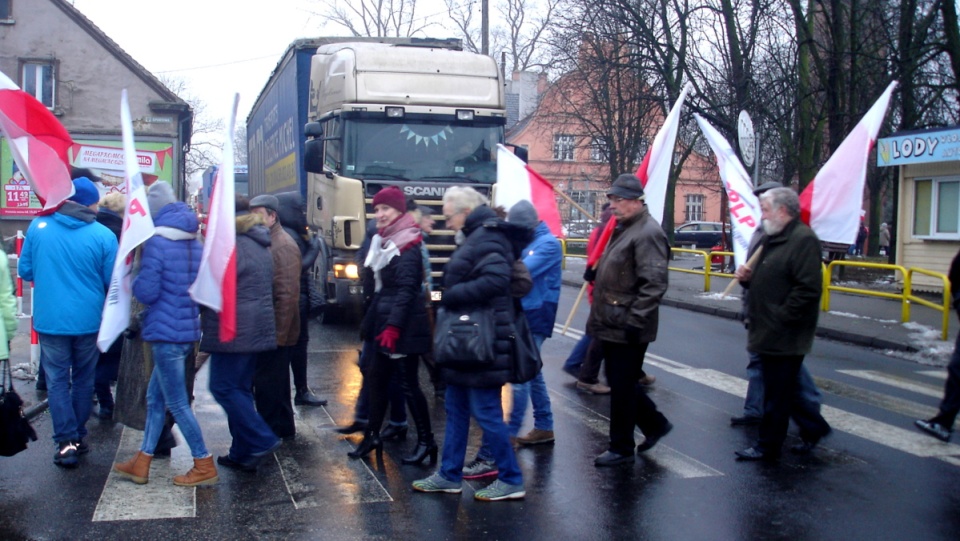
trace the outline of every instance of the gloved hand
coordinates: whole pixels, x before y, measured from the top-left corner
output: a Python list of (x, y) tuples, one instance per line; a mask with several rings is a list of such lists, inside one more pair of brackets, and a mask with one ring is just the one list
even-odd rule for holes
[(628, 344), (634, 345), (641, 343), (640, 336), (641, 338), (642, 329), (638, 327), (634, 326), (628, 326), (626, 329), (626, 337)]
[(376, 338), (376, 340), (380, 346), (391, 353), (395, 353), (397, 344), (400, 334), (400, 329), (394, 326), (388, 325)]
[(596, 268), (588, 266), (583, 274), (583, 278), (585, 282), (593, 282), (596, 280), (597, 272)]

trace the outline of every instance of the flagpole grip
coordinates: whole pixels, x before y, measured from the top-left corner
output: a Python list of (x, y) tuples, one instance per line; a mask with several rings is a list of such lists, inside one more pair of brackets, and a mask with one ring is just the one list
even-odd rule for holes
[[(756, 263), (763, 249), (763, 246), (758, 246), (757, 250), (754, 252), (744, 266), (752, 269)], [(725, 298), (731, 291), (738, 281), (734, 279), (728, 285), (722, 293), (721, 298)]]

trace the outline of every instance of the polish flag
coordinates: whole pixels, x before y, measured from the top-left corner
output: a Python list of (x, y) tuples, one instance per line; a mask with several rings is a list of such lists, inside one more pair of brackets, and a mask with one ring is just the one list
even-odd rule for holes
[(801, 219), (813, 229), (821, 241), (849, 244), (855, 243), (859, 228), (868, 158), (871, 150), (874, 146), (893, 91), (898, 83), (894, 80), (823, 166), (815, 177), (800, 195)]
[(600, 233), (597, 241), (588, 254), (587, 263), (587, 268), (593, 268), (597, 265), (603, 254), (617, 224), (615, 217), (611, 217), (607, 222), (603, 229)]
[(646, 204), (651, 215), (658, 223), (662, 223), (664, 211), (666, 194), (679, 124), (680, 115), (684, 101), (691, 85), (687, 82), (639, 167), (636, 173), (644, 189)]
[(738, 267), (746, 263), (750, 240), (761, 219), (761, 211), (758, 198), (754, 195), (750, 178), (728, 141), (707, 121), (695, 112), (694, 116), (717, 159), (721, 179), (729, 200), (730, 221), (733, 226), (733, 249), (735, 263)]
[(217, 311), (220, 316), (219, 338), (221, 342), (229, 342), (235, 339), (237, 327), (236, 300), (236, 242), (234, 157), (233, 138), (239, 94), (234, 94), (231, 111), (228, 116), (224, 138), (222, 166), (218, 169), (211, 196), (206, 233), (199, 271), (196, 279), (189, 289), (190, 295), (195, 301)]
[(97, 340), (98, 349), (105, 353), (122, 332), (129, 327), (131, 315), (132, 287), (132, 270), (135, 248), (154, 235), (155, 229), (149, 209), (146, 191), (134, 143), (132, 122), (129, 107), (127, 90), (123, 89), (121, 96), (121, 122), (125, 172), (126, 205), (118, 251), (113, 270), (107, 297), (103, 308), (101, 324)]
[(36, 195), (44, 205), (43, 210), (53, 210), (74, 193), (67, 151), (73, 144), (71, 136), (50, 110), (34, 97), (23, 91), (8, 77), (0, 71), (0, 130), (6, 137), (14, 159)]
[(558, 237), (562, 237), (562, 229), (560, 216), (552, 184), (531, 168), (505, 146), (498, 144), (497, 151), (497, 171), (496, 204), (502, 206), (508, 211), (516, 203), (522, 200), (530, 201), (537, 211), (540, 220), (546, 223), (552, 234)]

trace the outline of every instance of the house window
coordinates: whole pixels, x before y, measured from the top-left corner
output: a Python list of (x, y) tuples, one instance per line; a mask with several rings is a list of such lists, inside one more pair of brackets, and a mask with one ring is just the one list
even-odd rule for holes
[(703, 221), (704, 194), (687, 194), (685, 197), (685, 222), (698, 221)]
[(960, 177), (942, 177), (944, 178), (916, 180), (915, 185), (913, 236), (923, 238), (933, 238), (956, 239), (960, 238)]
[(0, 0), (0, 20), (7, 20), (12, 19), (12, 0)]
[(33, 96), (47, 107), (52, 109), (55, 104), (55, 84), (54, 65), (50, 62), (41, 62), (30, 61), (22, 63), (22, 90)]
[(590, 160), (594, 162), (606, 162), (609, 156), (609, 151), (607, 141), (601, 138), (594, 138), (591, 143), (590, 150)]
[(554, 143), (553, 154), (554, 160), (561, 161), (574, 161), (575, 136), (571, 135), (559, 134), (554, 136)]

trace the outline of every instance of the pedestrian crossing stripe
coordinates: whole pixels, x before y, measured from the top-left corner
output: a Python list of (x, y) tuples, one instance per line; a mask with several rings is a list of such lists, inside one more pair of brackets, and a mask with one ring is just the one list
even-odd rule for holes
[(839, 370), (836, 372), (883, 384), (939, 399), (943, 394), (943, 389), (940, 387), (914, 382), (905, 378), (870, 370)]

